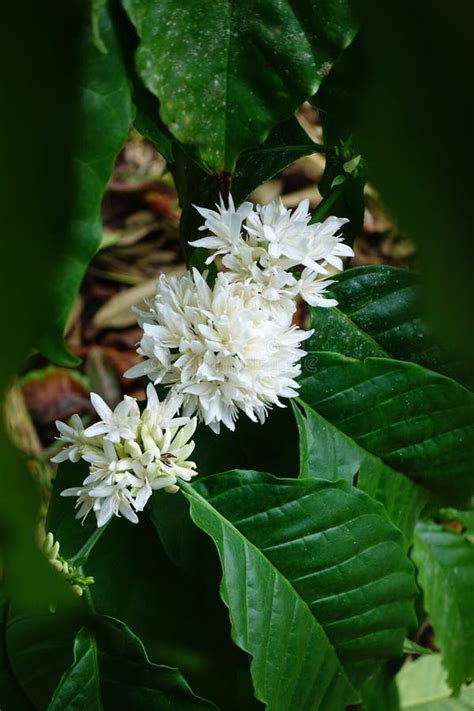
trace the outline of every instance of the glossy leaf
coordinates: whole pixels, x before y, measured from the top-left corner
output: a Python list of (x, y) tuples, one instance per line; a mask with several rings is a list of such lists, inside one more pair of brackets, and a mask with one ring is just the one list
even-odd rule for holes
[(80, 85), (80, 109), (77, 121), (79, 132), (74, 151), (75, 177), (75, 192), (71, 223), (70, 249), (57, 268), (51, 287), (54, 291), (54, 324), (39, 344), (42, 352), (51, 359), (63, 365), (75, 365), (79, 361), (67, 352), (63, 343), (63, 335), (69, 313), (88, 265), (100, 245), (102, 237), (101, 202), (116, 156), (126, 139), (131, 119), (131, 103), (129, 86), (119, 46), (107, 11), (103, 10), (99, 20), (100, 37), (107, 49), (106, 53), (97, 48), (92, 32), (86, 31), (83, 40)]
[(79, 631), (74, 644), (74, 663), (64, 674), (47, 711), (61, 711), (66, 708), (88, 708), (100, 711), (104, 709), (125, 707), (139, 711), (147, 711), (152, 708), (161, 709), (178, 709), (185, 711), (209, 711), (217, 708), (212, 704), (195, 696), (178, 670), (154, 664), (150, 661), (140, 640), (122, 623), (110, 617), (96, 618), (94, 629), (83, 629)]
[[(182, 549), (187, 532), (199, 535), (205, 539), (207, 560), (199, 550), (200, 557), (194, 564), (192, 578), (170, 562), (147, 515), (147, 510), (140, 515), (140, 523), (135, 526), (123, 519), (113, 519), (95, 542), (84, 566), (85, 574), (93, 576), (96, 581), (88, 588), (97, 613), (120, 619), (143, 641), (151, 661), (179, 668), (195, 692), (214, 701), (230, 711), (239, 711), (243, 708), (253, 711), (261, 708), (254, 700), (247, 658), (231, 641), (227, 612), (218, 595), (219, 563), (211, 541), (190, 521), (187, 503), (182, 496), (158, 492), (147, 507), (155, 514), (155, 502), (161, 502), (156, 508), (156, 519), (166, 517), (169, 545), (176, 552)], [(94, 521), (90, 516), (83, 525), (75, 518), (74, 497), (59, 497), (59, 492), (67, 487), (78, 485), (86, 474), (81, 464), (60, 464), (54, 487), (47, 526), (61, 543), (60, 552), (67, 557), (75, 556), (98, 533)], [(29, 659), (29, 668), (41, 667), (55, 655), (44, 651), (40, 659), (34, 656)], [(170, 599), (174, 610), (179, 610), (179, 614), (170, 614)], [(184, 512), (178, 504), (184, 504)]]
[(334, 351), (356, 358), (388, 356), (403, 360), (412, 361), (469, 385), (473, 384), (473, 369), (460, 359), (455, 358), (436, 342), (422, 317), (419, 301), (419, 277), (411, 271), (389, 266), (364, 266), (350, 269), (338, 275), (330, 289), (331, 296), (337, 299), (338, 307), (329, 309), (311, 308), (312, 326), (316, 331), (307, 344), (310, 350)]
[(212, 172), (233, 171), (240, 153), (263, 142), (273, 126), (292, 114), (303, 101), (315, 93), (328, 67), (351, 41), (355, 32), (355, 22), (348, 2), (329, 3), (312, 0), (308, 3), (286, 0), (275, 4), (268, 0), (257, 5), (248, 0), (234, 5), (228, 0), (218, 0), (212, 6), (201, 0), (189, 7), (172, 0), (158, 3), (153, 0), (124, 0), (124, 5), (141, 39), (137, 54), (137, 69), (146, 86), (160, 101), (160, 114), (163, 121), (180, 143), (193, 150), (204, 167)]
[(469, 496), (474, 490), (472, 463), (474, 451), (474, 395), (450, 379), (415, 364), (381, 358), (358, 361), (334, 354), (316, 353), (308, 356), (305, 361), (300, 393), (301, 399), (311, 406), (316, 412), (370, 453), (379, 457), (384, 463), (434, 492), (443, 492), (446, 500), (458, 500)]
[(405, 711), (465, 711), (474, 708), (474, 686), (463, 686), (457, 699), (452, 697), (452, 692), (445, 680), (446, 675), (441, 662), (441, 655), (435, 654), (427, 657), (422, 657), (413, 662), (405, 664), (397, 676), (397, 681), (400, 697), (400, 710)]
[(449, 531), (430, 521), (420, 521), (416, 528), (412, 556), (418, 570), (418, 580), (424, 594), (424, 605), (430, 616), (435, 633), (435, 640), (442, 653), (443, 664), (448, 671), (448, 680), (451, 687), (458, 692), (463, 682), (474, 677), (474, 657), (472, 653), (474, 646), (474, 630), (469, 621), (474, 617), (474, 599), (472, 594), (474, 585), (474, 545), (460, 534)]
[(378, 457), (369, 452), (306, 404), (300, 400), (301, 411), (296, 405), (294, 409), (300, 434), (300, 478), (320, 478), (335, 481), (342, 478), (351, 483), (357, 481), (357, 486), (370, 496), (384, 505), (390, 518), (403, 533), (408, 547), (411, 542), (415, 525), (429, 498), (429, 493), (422, 487), (411, 481), (408, 477), (388, 466)]
[(271, 709), (341, 709), (355, 697), (348, 678), (358, 686), (384, 659), (401, 653), (404, 631), (413, 624), (412, 600), (416, 590), (411, 568), (403, 552), (401, 535), (389, 521), (381, 506), (344, 482), (276, 479), (270, 475), (251, 471), (235, 471), (209, 477), (183, 488), (191, 504), (191, 514), (196, 524), (212, 537), (218, 549), (223, 569), (221, 596), (229, 608), (234, 641), (252, 656), (251, 669), (257, 696)]

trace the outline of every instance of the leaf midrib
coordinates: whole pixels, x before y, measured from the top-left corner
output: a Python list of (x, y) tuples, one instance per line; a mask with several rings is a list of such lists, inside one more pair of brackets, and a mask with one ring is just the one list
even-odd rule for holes
[(344, 667), (339, 657), (335, 648), (328, 637), (322, 625), (316, 619), (309, 606), (292, 584), (271, 561), (262, 552), (255, 544), (248, 539), (227, 519), (204, 498), (192, 485), (185, 482), (180, 482), (180, 488), (184, 491), (187, 498), (195, 496), (205, 508), (218, 518), (221, 525), (230, 528), (242, 542), (254, 551), (265, 562), (278, 578), (283, 580), (286, 586), (303, 605), (306, 608), (315, 624), (321, 631), (330, 649), (332, 649), (337, 660), (343, 677), (348, 689), (356, 693), (345, 672)]

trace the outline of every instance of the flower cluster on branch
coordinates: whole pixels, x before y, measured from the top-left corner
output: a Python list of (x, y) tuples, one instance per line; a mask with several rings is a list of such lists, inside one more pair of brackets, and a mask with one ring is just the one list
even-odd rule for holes
[[(262, 207), (246, 202), (236, 209), (231, 197), (226, 207), (222, 200), (215, 210), (198, 207), (207, 235), (190, 243), (213, 251), (207, 261), (208, 265), (218, 256), (226, 270), (219, 272), (212, 286), (196, 269), (178, 276), (158, 278), (154, 300), (136, 314), (143, 333), (137, 351), (144, 360), (127, 371), (127, 377), (147, 376), (153, 383), (147, 387), (148, 402), (142, 414), (135, 399), (126, 396), (112, 411), (96, 393), (90, 396), (100, 421), (85, 429), (76, 414), (69, 424), (57, 423), (64, 449), (52, 460), (56, 462), (84, 459), (89, 465), (89, 474), (81, 486), (66, 489), (62, 495), (77, 497), (78, 517), (83, 519), (92, 509), (101, 527), (117, 514), (135, 522), (154, 490), (176, 491), (179, 478), (188, 481), (196, 474), (194, 463), (188, 460), (194, 446), (191, 440), (198, 419), (218, 433), (221, 423), (233, 431), (240, 410), (252, 420), (263, 423), (270, 407), (284, 407), (283, 399), (296, 397), (303, 343), (311, 334), (292, 323), (299, 297), (314, 306), (331, 307), (337, 302), (325, 296), (330, 274), (343, 268), (342, 258), (354, 254), (339, 234), (345, 220), (330, 216), (324, 223), (311, 224), (306, 199), (292, 212), (276, 201)], [(154, 385), (162, 384), (170, 388), (166, 399), (160, 403)]]

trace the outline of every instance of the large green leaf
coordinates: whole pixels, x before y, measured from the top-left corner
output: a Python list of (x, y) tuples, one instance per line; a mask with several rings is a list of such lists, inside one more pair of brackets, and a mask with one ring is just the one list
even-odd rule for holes
[(67, 708), (92, 709), (99, 711), (103, 709), (126, 707), (138, 711), (148, 711), (152, 709), (176, 709), (201, 711), (215, 709), (214, 705), (195, 696), (178, 670), (154, 664), (150, 661), (140, 640), (123, 623), (109, 617), (95, 619), (93, 629), (81, 629), (74, 642), (74, 661), (71, 667), (65, 672), (49, 706), (48, 711), (62, 711)]
[(160, 2), (153, 0), (122, 0), (141, 40), (137, 54), (138, 70), (147, 88), (159, 98), (161, 118), (180, 143), (193, 149), (203, 165), (212, 172), (233, 171), (240, 152), (261, 143), (274, 125), (291, 115), (304, 100), (314, 94), (329, 66), (354, 37), (355, 23), (349, 2), (344, 1), (312, 0), (306, 3), (296, 0), (280, 0), (276, 3), (269, 0), (256, 4), (248, 0), (236, 4), (228, 0), (218, 0), (212, 6), (203, 0), (187, 5), (171, 0)]
[(331, 296), (338, 300), (338, 307), (330, 309), (311, 308), (312, 326), (316, 331), (307, 344), (310, 350), (335, 351), (351, 357), (362, 358), (373, 356), (390, 356), (398, 359), (412, 361), (469, 385), (473, 382), (473, 369), (461, 360), (453, 357), (435, 341), (422, 317), (418, 300), (419, 278), (415, 273), (400, 268), (385, 266), (364, 266), (350, 269), (338, 275), (330, 289)]
[(346, 483), (317, 480), (282, 480), (259, 472), (235, 471), (209, 477), (183, 486), (195, 523), (212, 537), (219, 551), (223, 570), (221, 594), (229, 609), (235, 642), (252, 656), (251, 669), (257, 696), (271, 709), (341, 709), (355, 697), (348, 679), (357, 686), (385, 659), (401, 653), (405, 631), (413, 622), (412, 600), (416, 590), (412, 570), (403, 551), (401, 534), (389, 521), (380, 505)]
[(447, 530), (430, 521), (420, 521), (416, 528), (412, 556), (418, 570), (418, 580), (424, 594), (424, 605), (430, 616), (435, 632), (436, 643), (442, 653), (443, 663), (448, 671), (448, 682), (457, 693), (463, 682), (474, 677), (474, 630), (471, 623), (474, 616), (474, 545), (461, 535)]
[(391, 519), (404, 535), (408, 547), (411, 542), (415, 525), (429, 498), (429, 493), (422, 487), (411, 481), (408, 477), (388, 466), (378, 457), (369, 452), (319, 414), (303, 401), (299, 401), (301, 409), (295, 405), (294, 409), (300, 435), (300, 478), (321, 478), (333, 481), (344, 479), (352, 484), (356, 477), (358, 487), (384, 505)]
[[(154, 522), (166, 517), (169, 545), (175, 553), (182, 548), (187, 534), (200, 534), (209, 545), (205, 548), (206, 560), (199, 549), (200, 559), (192, 578), (170, 562), (145, 511), (136, 527), (125, 520), (115, 519), (104, 529), (92, 548), (84, 565), (85, 572), (96, 580), (88, 589), (97, 613), (121, 619), (142, 640), (152, 661), (178, 667), (196, 692), (231, 711), (262, 708), (254, 700), (247, 658), (231, 641), (227, 612), (217, 593), (219, 562), (211, 541), (190, 522), (187, 503), (182, 496), (159, 492), (152, 498)], [(59, 468), (53, 491), (47, 526), (60, 541), (62, 554), (66, 557), (77, 556), (80, 549), (84, 550), (97, 533), (94, 519), (86, 520), (84, 524), (74, 518), (74, 498), (60, 497), (59, 492), (66, 487), (77, 486), (85, 475), (83, 465), (64, 463)], [(55, 654), (49, 653), (47, 645), (39, 660), (33, 656), (29, 667), (42, 667)], [(180, 614), (170, 614), (170, 600), (174, 609)], [(186, 551), (195, 549), (186, 545)]]
[(474, 709), (474, 686), (463, 686), (457, 699), (452, 697), (452, 692), (445, 680), (445, 672), (441, 663), (441, 655), (435, 655), (420, 657), (417, 661), (405, 664), (397, 676), (397, 681), (400, 697), (400, 707), (402, 711), (468, 711)]
[[(415, 4), (409, 0), (362, 0), (356, 4), (362, 11), (362, 63), (355, 63), (351, 75), (352, 101), (345, 105), (345, 120), (356, 129), (360, 149), (370, 166), (370, 176), (401, 228), (409, 233), (419, 244), (423, 276), (423, 299), (431, 321), (450, 338), (453, 349), (464, 348), (474, 356), (474, 340), (472, 336), (472, 288), (471, 267), (474, 257), (474, 243), (472, 239), (471, 174), (474, 153), (472, 143), (465, 139), (471, 132), (472, 119), (467, 90), (474, 58), (474, 46), (471, 39), (470, 5), (463, 2), (435, 4), (426, 0)], [(443, 106), (449, 107), (444, 120), (439, 120), (440, 93)], [(453, 248), (449, 235), (456, 235)]]
[(370, 453), (380, 457), (383, 462), (434, 492), (444, 494), (446, 500), (458, 500), (471, 494), (474, 489), (472, 462), (474, 451), (474, 395), (450, 379), (414, 364), (382, 358), (370, 358), (360, 361), (329, 353), (317, 353), (306, 356), (300, 394), (302, 399), (320, 415)]
[(54, 292), (54, 324), (40, 342), (41, 350), (51, 359), (63, 365), (77, 365), (77, 360), (67, 352), (63, 344), (63, 333), (72, 304), (77, 294), (87, 266), (99, 247), (102, 237), (101, 202), (117, 154), (125, 141), (131, 119), (131, 103), (129, 86), (120, 50), (109, 15), (104, 8), (100, 20), (100, 36), (107, 48), (106, 54), (99, 50), (95, 44), (91, 31), (86, 31), (83, 39), (80, 84), (80, 108), (77, 122), (79, 134), (73, 154), (76, 174), (74, 203), (71, 220), (69, 250), (59, 265), (51, 285)]
[[(52, 325), (52, 312), (56, 306), (50, 288), (54, 273), (68, 249), (69, 216), (72, 196), (72, 176), (71, 153), (75, 141), (76, 93), (79, 58), (77, 36), (82, 32), (83, 4), (52, 0), (47, 3), (12, 3), (3, 7), (0, 29), (0, 152), (2, 169), (0, 173), (0, 208), (2, 236), (2, 275), (0, 281), (0, 329), (6, 344), (0, 351), (0, 399), (4, 402), (5, 391), (41, 338)], [(0, 547), (2, 551), (2, 574), (10, 596), (26, 598), (32, 607), (47, 600), (59, 578), (38, 550), (36, 537), (40, 505), (39, 489), (22, 455), (9, 442), (4, 421), (7, 409), (2, 407), (0, 429)]]

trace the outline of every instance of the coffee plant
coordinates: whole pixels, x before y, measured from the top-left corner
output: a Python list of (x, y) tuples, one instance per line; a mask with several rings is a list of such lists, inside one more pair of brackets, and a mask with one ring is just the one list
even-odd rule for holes
[[(102, 242), (101, 204), (116, 159), (133, 127), (165, 157), (181, 206), (180, 239), (188, 271), (158, 280), (153, 298), (137, 311), (139, 362), (124, 375), (144, 382), (146, 402), (127, 396), (114, 408), (95, 392), (90, 395), (96, 418), (60, 420), (52, 461), (57, 467), (45, 520), (41, 521), (37, 486), (23, 459), (2, 432), (0, 708), (4, 711), (85, 709), (322, 711), (474, 708), (474, 595), (474, 405), (469, 310), (472, 242), (468, 242), (466, 207), (470, 171), (461, 85), (449, 68), (463, 66), (466, 19), (462, 12), (437, 5), (339, 0), (214, 0), (92, 0), (91, 5), (54, 3), (9, 10), (4, 50), (4, 135), (20, 137), (5, 143), (4, 231), (13, 245), (4, 254), (2, 325), (6, 341), (2, 380), (5, 389), (33, 349), (64, 368), (79, 365), (62, 336), (87, 268)], [(422, 273), (386, 265), (346, 266), (364, 217), (364, 188), (370, 179), (418, 248)], [(324, 154), (321, 201), (312, 213), (305, 199), (292, 211), (276, 201), (256, 206), (247, 196), (303, 156)], [(319, 111), (323, 141), (316, 144), (294, 115), (305, 101)], [(15, 239), (24, 246), (13, 258)]]

